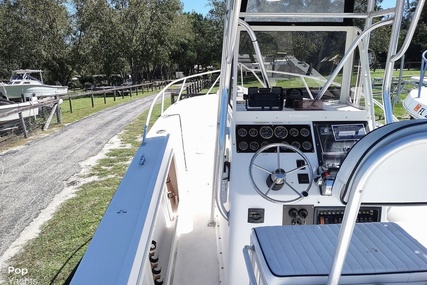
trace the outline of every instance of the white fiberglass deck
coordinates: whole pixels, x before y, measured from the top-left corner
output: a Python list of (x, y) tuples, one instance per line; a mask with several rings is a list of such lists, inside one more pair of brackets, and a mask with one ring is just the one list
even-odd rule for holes
[[(173, 282), (174, 285), (201, 284), (208, 285), (219, 285), (219, 275), (216, 236), (216, 226), (208, 226), (210, 216), (212, 193), (213, 151), (215, 142), (216, 120), (217, 112), (216, 108), (217, 96), (210, 95), (181, 101), (167, 110), (166, 115), (181, 114), (183, 139), (185, 147), (185, 158), (187, 165), (187, 172), (180, 168), (181, 180), (180, 199), (177, 234), (178, 238), (176, 257), (176, 264)], [(174, 128), (172, 132), (178, 132), (176, 137), (180, 137), (179, 128)], [(191, 173), (191, 177), (187, 174)]]

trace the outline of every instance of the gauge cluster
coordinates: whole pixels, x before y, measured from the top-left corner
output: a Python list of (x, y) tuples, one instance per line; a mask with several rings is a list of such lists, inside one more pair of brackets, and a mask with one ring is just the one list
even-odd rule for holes
[[(236, 134), (237, 152), (242, 153), (254, 153), (264, 146), (273, 143), (283, 143), (291, 145), (304, 152), (314, 152), (313, 139), (312, 133), (310, 125), (302, 125), (291, 124), (287, 125), (236, 125)], [(274, 152), (274, 149), (270, 150)]]

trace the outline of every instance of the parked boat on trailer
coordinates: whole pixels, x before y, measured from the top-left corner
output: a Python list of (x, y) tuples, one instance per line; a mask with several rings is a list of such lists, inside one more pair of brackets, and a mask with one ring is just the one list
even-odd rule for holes
[[(33, 97), (30, 101), (19, 103), (5, 99), (0, 98), (0, 132), (8, 130), (12, 128), (16, 128), (20, 119), (31, 117), (36, 117), (39, 113), (39, 108), (34, 107), (39, 103), (37, 98)], [(18, 114), (21, 113), (21, 116)]]
[(13, 71), (12, 75), (7, 83), (0, 83), (0, 96), (9, 100), (18, 101), (24, 101), (31, 100), (31, 98), (35, 96), (39, 97), (48, 96), (63, 95), (67, 94), (68, 90), (68, 86), (54, 85), (48, 85), (43, 83), (43, 70), (22, 69), (24, 70), (17, 70)]

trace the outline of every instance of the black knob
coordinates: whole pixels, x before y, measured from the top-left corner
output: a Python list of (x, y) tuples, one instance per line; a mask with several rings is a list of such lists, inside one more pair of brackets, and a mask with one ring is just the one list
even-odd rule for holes
[(291, 208), (288, 213), (290, 214), (288, 215), (292, 218), (296, 218), (298, 215), (298, 210), (294, 208)]
[(152, 240), (150, 247), (150, 251), (154, 251), (157, 247), (157, 242), (154, 240)]
[(154, 265), (153, 267), (152, 265), (152, 273), (156, 275), (159, 275), (161, 272), (161, 267), (159, 265), (155, 264)]
[(155, 253), (150, 253), (149, 255), (149, 259), (151, 263), (155, 263), (158, 262), (159, 258), (157, 254)]
[(298, 213), (298, 214), (302, 219), (306, 219), (308, 215), (308, 211), (305, 209), (300, 209)]
[(161, 276), (157, 276), (154, 280), (154, 284), (157, 285), (162, 285), (164, 284), (163, 280)]

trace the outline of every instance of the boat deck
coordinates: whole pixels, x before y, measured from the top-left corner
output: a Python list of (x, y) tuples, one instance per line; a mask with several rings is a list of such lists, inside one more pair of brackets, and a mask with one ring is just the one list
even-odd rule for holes
[[(175, 108), (186, 105), (187, 110), (191, 110), (191, 116), (187, 117), (185, 115), (181, 117), (183, 125), (184, 142), (186, 153), (187, 170), (186, 174), (182, 169), (180, 179), (184, 178), (183, 184), (185, 189), (180, 188), (180, 205), (178, 215), (178, 226), (177, 230), (178, 240), (176, 255), (175, 271), (173, 285), (201, 284), (208, 285), (219, 284), (219, 278), (216, 236), (216, 226), (209, 225), (212, 196), (213, 150), (215, 146), (216, 108), (199, 108), (200, 104), (214, 106), (217, 96), (205, 96), (205, 98), (186, 100), (178, 103), (169, 112), (175, 113)], [(184, 123), (187, 120), (192, 120), (191, 124)], [(193, 130), (184, 129), (190, 125)], [(186, 175), (192, 173), (191, 177)]]

